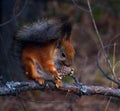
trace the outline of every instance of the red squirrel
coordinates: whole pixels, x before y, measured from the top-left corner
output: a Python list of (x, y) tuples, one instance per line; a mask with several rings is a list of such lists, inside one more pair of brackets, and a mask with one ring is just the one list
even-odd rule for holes
[(47, 20), (39, 22), (34, 23), (31, 25), (24, 26), (18, 33), (16, 39), (17, 41), (22, 43), (24, 46), (22, 49), (22, 53), (21, 57), (24, 68), (26, 72), (27, 76), (39, 82), (39, 84), (44, 84), (44, 78), (40, 77), (37, 70), (35, 66), (35, 63), (37, 63), (40, 67), (43, 70), (47, 73), (51, 73), (54, 77), (55, 78), (54, 81), (57, 87), (61, 87), (62, 85), (61, 77), (60, 77), (58, 72), (54, 65), (54, 58), (56, 54), (56, 50), (57, 48), (61, 48), (63, 52), (61, 52), (62, 54), (65, 58), (64, 65), (69, 66), (70, 66), (73, 64), (75, 51), (74, 50), (71, 38), (70, 36), (72, 28), (71, 23), (66, 21), (65, 22), (58, 19), (49, 19), (51, 20)]

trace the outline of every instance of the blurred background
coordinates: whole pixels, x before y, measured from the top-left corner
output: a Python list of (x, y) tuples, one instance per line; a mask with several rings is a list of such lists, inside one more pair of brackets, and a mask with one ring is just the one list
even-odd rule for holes
[[(73, 44), (76, 52), (74, 66), (76, 75), (84, 84), (89, 85), (113, 86), (115, 87), (117, 86), (113, 84), (109, 80), (104, 77), (98, 68), (97, 63), (97, 54), (101, 47), (99, 40), (98, 40), (96, 32), (92, 22), (92, 19), (90, 15), (87, 0), (0, 0), (0, 27), (5, 28), (3, 34), (5, 36), (14, 35), (18, 31), (20, 27), (26, 24), (35, 22), (35, 21), (47, 19), (61, 16), (65, 15), (69, 16), (69, 18), (73, 26), (72, 33), (71, 35), (73, 40)], [(79, 97), (74, 95), (70, 93), (56, 92), (51, 90), (43, 92), (39, 91), (34, 91), (23, 93), (19, 96), (13, 97), (0, 97), (0, 105), (1, 103), (0, 111), (80, 111), (78, 110), (85, 111), (120, 111), (120, 99), (111, 97), (107, 97), (99, 95), (97, 96), (85, 96)], [(120, 40), (120, 0), (90, 0), (90, 2), (94, 18), (99, 32), (104, 45), (108, 45), (110, 43), (115, 43), (118, 45), (110, 46), (109, 49), (109, 55), (112, 66), (113, 67), (117, 77), (120, 77), (120, 50), (119, 52), (120, 44), (119, 46)], [(98, 57), (102, 67), (109, 72), (109, 69), (106, 69), (105, 61), (103, 56)], [(71, 82), (71, 78), (66, 78), (65, 82)], [(7, 31), (9, 35), (5, 35)], [(5, 26), (9, 25), (9, 27)]]

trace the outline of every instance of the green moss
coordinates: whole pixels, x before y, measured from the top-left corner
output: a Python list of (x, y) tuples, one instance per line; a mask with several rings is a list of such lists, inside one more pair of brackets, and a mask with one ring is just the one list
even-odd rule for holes
[(120, 1), (118, 0), (110, 0), (111, 6), (114, 8), (119, 9), (120, 7)]
[(98, 20), (105, 14), (105, 10), (98, 8), (94, 8), (93, 13), (95, 19)]
[(97, 70), (96, 72), (96, 76), (94, 82), (96, 84), (104, 84), (102, 80), (102, 75), (101, 77), (100, 71)]
[(18, 106), (20, 107), (16, 110), (20, 111), (24, 111), (24, 110), (23, 106)]
[(68, 9), (68, 4), (63, 4), (63, 11), (67, 11)]
[(65, 76), (63, 79), (63, 82), (68, 83), (73, 83), (73, 79), (69, 76)]

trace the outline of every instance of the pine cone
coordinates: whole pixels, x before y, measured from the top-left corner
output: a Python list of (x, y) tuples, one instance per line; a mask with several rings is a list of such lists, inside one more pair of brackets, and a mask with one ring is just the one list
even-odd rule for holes
[[(59, 74), (62, 78), (68, 75), (70, 75), (74, 74), (74, 69), (71, 67), (66, 66), (61, 62), (63, 61), (55, 61), (55, 63), (54, 63), (57, 70)], [(47, 80), (49, 80), (53, 79), (53, 78), (52, 74), (50, 74), (44, 71), (40, 68), (39, 64), (35, 63), (36, 68), (39, 74), (39, 77), (41, 77)]]

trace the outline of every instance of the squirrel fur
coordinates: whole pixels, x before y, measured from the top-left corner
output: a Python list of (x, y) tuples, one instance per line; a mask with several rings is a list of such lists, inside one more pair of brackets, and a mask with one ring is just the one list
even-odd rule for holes
[(24, 26), (17, 34), (15, 42), (15, 53), (18, 58), (22, 61), (24, 69), (25, 69), (27, 76), (39, 82), (39, 84), (43, 84), (44, 83), (44, 79), (41, 77), (39, 75), (35, 64), (39, 65), (39, 67), (47, 73), (48, 73), (52, 74), (54, 78), (54, 82), (55, 82), (57, 87), (58, 87), (62, 86), (62, 82), (58, 72), (54, 65), (54, 61), (56, 53), (57, 48), (58, 48), (62, 51), (61, 52), (65, 58), (64, 62), (63, 60), (64, 65), (69, 66), (70, 66), (73, 64), (74, 58), (74, 50), (71, 39), (70, 35), (71, 33), (72, 27), (70, 22), (61, 20), (59, 19), (52, 19), (48, 20), (45, 20), (40, 22), (32, 23), (34, 24)]

